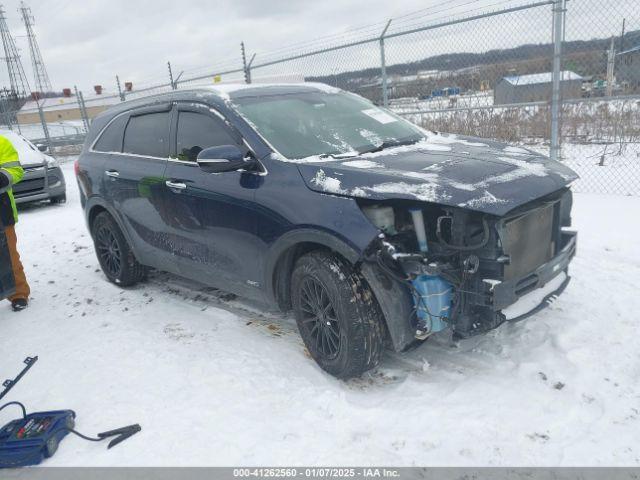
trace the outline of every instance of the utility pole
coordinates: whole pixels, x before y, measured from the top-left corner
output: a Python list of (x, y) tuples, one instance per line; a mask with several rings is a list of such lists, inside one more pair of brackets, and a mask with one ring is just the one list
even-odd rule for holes
[(624, 51), (624, 42), (625, 28), (626, 18), (623, 18), (622, 23), (622, 29), (620, 39), (620, 46), (619, 51), (622, 52)]
[(15, 43), (7, 25), (4, 8), (0, 4), (0, 35), (2, 39), (4, 54), (4, 60), (6, 61), (10, 86), (10, 98), (12, 102), (24, 99), (29, 93), (29, 88), (25, 73)]
[(607, 79), (606, 96), (610, 97), (613, 93), (613, 88), (615, 80), (615, 38), (612, 36), (611, 38), (610, 47), (608, 51), (607, 64)]
[(31, 13), (31, 9), (23, 2), (21, 2), (19, 10), (21, 13), (26, 30), (29, 44), (35, 80), (35, 87), (37, 91), (43, 94), (53, 91), (44, 63), (36, 38), (35, 34), (32, 28), (35, 24), (33, 15)]
[(554, 45), (553, 54), (553, 68), (551, 109), (550, 156), (553, 160), (560, 161), (561, 139), (560, 125), (561, 105), (561, 74), (562, 46), (564, 39), (564, 31), (566, 7), (566, 0), (555, 0), (553, 7), (553, 41)]

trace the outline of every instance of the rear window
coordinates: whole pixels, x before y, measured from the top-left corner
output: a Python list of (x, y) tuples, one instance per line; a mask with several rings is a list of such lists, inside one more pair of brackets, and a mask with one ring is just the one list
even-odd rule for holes
[(155, 112), (130, 117), (124, 135), (123, 152), (147, 156), (164, 158), (168, 156), (168, 136), (170, 112)]
[(122, 115), (109, 124), (109, 125), (103, 132), (94, 147), (94, 151), (105, 152), (122, 152), (123, 134), (124, 128), (127, 119), (127, 115)]

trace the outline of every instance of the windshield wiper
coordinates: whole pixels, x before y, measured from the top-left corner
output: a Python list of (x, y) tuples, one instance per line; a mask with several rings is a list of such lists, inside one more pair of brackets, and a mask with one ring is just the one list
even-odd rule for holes
[(360, 155), (379, 152), (385, 149), (395, 147), (401, 146), (410, 145), (417, 143), (421, 139), (413, 139), (415, 140), (399, 141), (385, 141), (378, 145), (377, 145), (370, 149), (359, 152), (359, 156)]
[(333, 158), (337, 159), (350, 158), (354, 157), (360, 154), (359, 152), (355, 151), (351, 152), (341, 153), (324, 153), (317, 156), (320, 158)]

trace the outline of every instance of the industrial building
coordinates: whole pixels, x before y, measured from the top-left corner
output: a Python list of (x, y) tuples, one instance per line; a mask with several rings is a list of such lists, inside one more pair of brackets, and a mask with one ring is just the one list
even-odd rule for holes
[[(494, 90), (494, 104), (499, 105), (545, 101), (550, 101), (552, 93), (552, 72), (546, 72), (517, 76), (510, 76), (502, 78), (497, 84)], [(561, 71), (561, 94), (564, 99), (581, 97), (581, 90), (583, 79), (581, 76), (571, 71)]]
[(616, 55), (616, 67), (615, 74), (618, 82), (627, 86), (627, 90), (636, 90), (640, 88), (640, 44), (632, 48), (621, 52)]
[[(39, 102), (46, 122), (55, 122), (81, 120), (82, 116), (78, 99), (68, 91), (67, 95), (60, 97), (43, 98), (38, 100), (32, 99), (26, 102), (18, 112), (16, 116), (18, 123), (23, 125), (29, 124), (40, 123), (40, 118), (38, 108)], [(89, 119), (93, 118), (103, 111), (121, 101), (118, 94), (104, 94), (100, 86), (95, 86), (95, 91), (93, 95), (85, 95), (84, 99), (87, 116)]]

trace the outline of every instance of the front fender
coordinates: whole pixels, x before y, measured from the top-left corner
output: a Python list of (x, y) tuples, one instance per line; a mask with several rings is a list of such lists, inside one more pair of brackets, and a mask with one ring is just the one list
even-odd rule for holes
[(393, 348), (397, 353), (408, 348), (415, 340), (415, 327), (414, 323), (415, 317), (413, 300), (407, 286), (388, 276), (379, 269), (374, 263), (364, 262), (359, 270), (370, 287), (382, 311)]
[(307, 243), (314, 243), (325, 247), (340, 254), (352, 264), (357, 264), (361, 259), (362, 252), (359, 251), (357, 247), (346, 239), (339, 236), (334, 233), (314, 228), (301, 228), (286, 233), (279, 238), (272, 246), (266, 259), (263, 283), (268, 299), (276, 303), (278, 299), (277, 288), (274, 279), (275, 273), (281, 261), (288, 261), (286, 252), (291, 252), (293, 247)]

